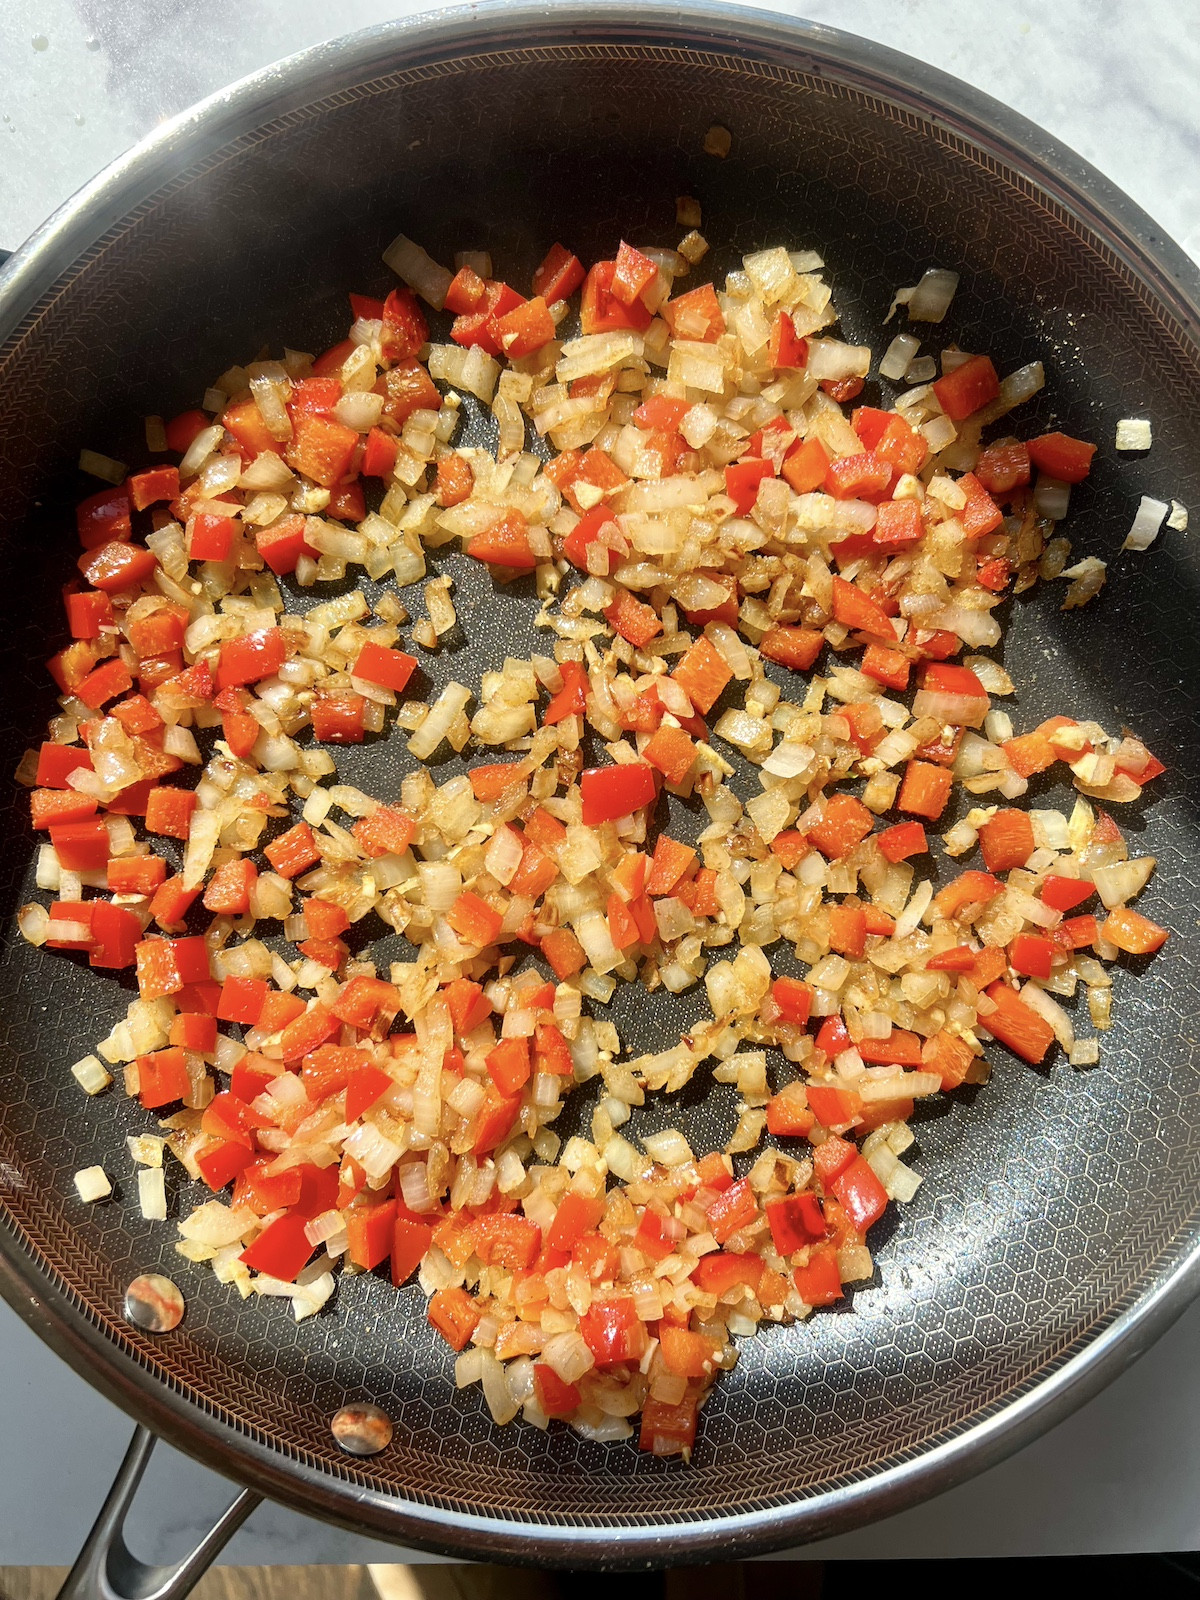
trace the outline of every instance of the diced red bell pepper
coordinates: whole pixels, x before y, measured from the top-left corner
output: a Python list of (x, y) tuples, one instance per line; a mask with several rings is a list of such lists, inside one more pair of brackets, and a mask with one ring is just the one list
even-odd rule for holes
[(294, 878), (316, 864), (321, 858), (312, 830), (308, 823), (301, 821), (283, 833), (265, 847), (264, 852), (274, 871), (287, 878)]
[(974, 476), (988, 494), (1002, 499), (1012, 494), (1014, 490), (1028, 485), (1031, 479), (1031, 459), (1027, 446), (1016, 439), (995, 442), (981, 452), (975, 467)]
[(579, 1317), (579, 1331), (592, 1353), (598, 1367), (612, 1366), (639, 1361), (649, 1345), (649, 1335), (645, 1324), (637, 1317), (632, 1299), (628, 1296), (593, 1299), (591, 1307)]
[(580, 1237), (596, 1228), (604, 1213), (605, 1203), (602, 1196), (589, 1196), (568, 1192), (559, 1204), (553, 1220), (545, 1235), (545, 1243), (550, 1248), (558, 1250), (570, 1250)]
[(652, 896), (668, 895), (677, 887), (680, 881), (692, 868), (697, 858), (693, 848), (671, 838), (664, 833), (658, 836), (646, 886), (646, 892)]
[(482, 949), (494, 943), (500, 932), (503, 916), (478, 895), (469, 890), (459, 895), (446, 914), (446, 920), (466, 943)]
[(1013, 970), (1024, 975), (1043, 979), (1050, 978), (1056, 946), (1053, 940), (1044, 936), (1024, 932), (1016, 934), (1009, 947), (1009, 962)]
[(655, 280), (658, 271), (655, 263), (622, 239), (619, 246), (609, 290), (623, 306), (630, 307)]
[(518, 360), (534, 353), (555, 337), (555, 325), (545, 300), (538, 296), (515, 307), (494, 322), (495, 336), (502, 353), (511, 360)]
[(529, 542), (527, 521), (516, 508), (509, 508), (488, 528), (470, 539), (466, 547), (466, 553), (475, 559), (485, 563), (521, 571), (533, 570), (539, 562)]
[(316, 1002), (284, 1027), (280, 1040), (281, 1055), (285, 1064), (299, 1061), (335, 1036), (340, 1030), (339, 1020), (321, 1002)]
[(240, 1143), (218, 1139), (212, 1141), (196, 1154), (195, 1159), (202, 1178), (213, 1193), (221, 1191), (243, 1171), (254, 1158), (253, 1151)]
[(257, 870), (249, 857), (242, 856), (218, 866), (205, 891), (203, 903), (208, 910), (220, 915), (245, 916), (250, 908), (250, 892), (257, 877)]
[(1036, 847), (1031, 818), (1025, 812), (1012, 808), (1005, 808), (998, 811), (979, 828), (979, 842), (985, 865), (990, 873), (1000, 873), (1024, 866)]
[(966, 472), (959, 480), (959, 486), (967, 497), (966, 504), (959, 513), (959, 519), (969, 540), (974, 540), (996, 531), (1003, 523), (1003, 514), (977, 476)]
[(492, 1214), (479, 1217), (475, 1226), (475, 1254), (484, 1264), (515, 1271), (531, 1269), (540, 1254), (542, 1238), (541, 1228), (527, 1218), (513, 1215)]
[(664, 723), (651, 738), (642, 753), (645, 760), (662, 772), (668, 783), (675, 785), (682, 784), (695, 763), (697, 750), (692, 740), (682, 729)]
[(113, 623), (115, 615), (110, 597), (102, 591), (94, 590), (80, 591), (69, 588), (64, 591), (64, 600), (69, 630), (75, 640), (91, 640), (99, 637), (103, 628)]
[(1073, 484), (1083, 481), (1089, 474), (1096, 446), (1059, 432), (1050, 432), (1029, 441), (1027, 447), (1029, 458), (1038, 469), (1054, 479)]
[(517, 1093), (529, 1080), (532, 1068), (528, 1038), (509, 1038), (503, 1040), (488, 1054), (486, 1061), (488, 1072), (501, 1095), (508, 1097)]
[(364, 697), (355, 693), (322, 693), (318, 691), (314, 698), (309, 711), (314, 737), (318, 742), (343, 744), (362, 743), (365, 737), (365, 720), (366, 702)]
[(555, 242), (534, 274), (532, 285), (534, 294), (541, 297), (549, 304), (564, 300), (583, 283), (585, 275), (584, 269), (579, 259), (559, 243)]
[(793, 1280), (797, 1292), (804, 1303), (814, 1308), (832, 1304), (843, 1298), (843, 1294), (835, 1246), (823, 1245), (812, 1249), (807, 1265), (794, 1269)]
[(825, 1237), (825, 1218), (819, 1200), (815, 1194), (806, 1192), (766, 1202), (764, 1209), (775, 1246), (781, 1255), (787, 1256), (804, 1247)]
[(360, 467), (361, 474), (365, 477), (387, 478), (393, 470), (398, 452), (398, 441), (378, 427), (372, 427), (367, 435)]
[(963, 420), (996, 398), (1000, 392), (1000, 384), (997, 372), (990, 358), (984, 354), (972, 357), (950, 373), (935, 381), (933, 385), (934, 394), (946, 415), (956, 422)]
[(882, 831), (875, 837), (881, 852), (889, 862), (896, 863), (913, 855), (927, 853), (928, 843), (924, 827), (920, 822), (905, 822)]
[(486, 1102), (477, 1115), (473, 1150), (476, 1155), (490, 1153), (509, 1136), (520, 1112), (520, 1097), (504, 1097), (498, 1096)]
[(756, 1198), (747, 1179), (740, 1179), (717, 1197), (708, 1210), (709, 1228), (719, 1244), (723, 1244), (731, 1235), (755, 1221), (758, 1215), (758, 1206)]
[(460, 1351), (464, 1348), (480, 1319), (481, 1313), (473, 1299), (461, 1287), (437, 1290), (430, 1299), (427, 1311), (428, 1320), (454, 1350)]
[(1047, 906), (1054, 910), (1065, 913), (1074, 909), (1095, 894), (1095, 885), (1089, 880), (1069, 878), (1050, 873), (1045, 879), (1040, 890), (1040, 897)]
[(920, 507), (914, 499), (884, 501), (879, 505), (872, 537), (875, 544), (889, 551), (908, 548), (923, 538), (924, 526)]
[(306, 539), (307, 517), (293, 513), (268, 527), (255, 529), (256, 547), (269, 568), (279, 576), (294, 572), (302, 554), (315, 559), (319, 553)]
[(853, 850), (872, 831), (873, 817), (861, 801), (841, 792), (826, 796), (822, 817), (807, 829), (808, 839), (829, 859), (837, 859)]
[(881, 498), (888, 492), (893, 478), (893, 468), (889, 462), (868, 451), (859, 454), (835, 459), (830, 462), (825, 477), (825, 489), (837, 499), (864, 499), (869, 501)]
[(715, 342), (724, 334), (726, 327), (715, 290), (711, 284), (704, 284), (670, 300), (661, 309), (661, 314), (677, 339), (688, 341)]
[(258, 629), (234, 639), (223, 642), (220, 647), (216, 680), (219, 689), (255, 683), (276, 673), (287, 658), (287, 647), (282, 631), (277, 627)]
[(111, 594), (128, 591), (150, 578), (158, 566), (152, 551), (128, 542), (113, 541), (84, 552), (77, 564), (89, 586)]
[(617, 266), (616, 261), (600, 261), (591, 268), (584, 281), (581, 308), (581, 332), (585, 335), (627, 328), (643, 333), (649, 327), (652, 317), (640, 300), (635, 298), (631, 304), (625, 306), (613, 292), (613, 281)]
[(944, 767), (911, 759), (907, 764), (896, 805), (899, 810), (934, 821), (940, 817), (949, 798), (952, 786), (952, 773)]
[(774, 319), (768, 345), (768, 359), (772, 367), (777, 370), (802, 368), (806, 366), (808, 354), (808, 340), (796, 333), (794, 320), (790, 314), (780, 310)]
[(866, 917), (863, 907), (843, 904), (831, 905), (828, 912), (829, 941), (831, 950), (852, 960), (861, 960), (865, 953), (866, 933)]
[(733, 677), (733, 672), (725, 658), (706, 637), (700, 637), (688, 650), (670, 676), (683, 687), (696, 711), (702, 716), (707, 714)]
[(874, 599), (859, 587), (835, 574), (832, 580), (834, 620), (849, 628), (877, 635), (894, 644), (895, 634), (887, 614)]
[(360, 436), (356, 431), (329, 417), (303, 413), (294, 419), (293, 435), (284, 452), (285, 459), (293, 469), (326, 488), (334, 488), (348, 473)]
[(652, 607), (637, 599), (625, 589), (618, 588), (613, 601), (604, 611), (605, 617), (615, 632), (638, 648), (642, 648), (664, 630), (661, 619)]
[(166, 879), (155, 891), (149, 907), (152, 918), (166, 931), (176, 931), (182, 927), (186, 914), (201, 892), (199, 886), (193, 889), (184, 890), (182, 875), (176, 875)]
[(433, 1228), (427, 1223), (419, 1222), (396, 1213), (391, 1253), (391, 1271), (393, 1285), (397, 1287), (408, 1281), (420, 1265), (432, 1242)]
[(589, 685), (586, 671), (579, 661), (568, 660), (561, 665), (563, 683), (561, 689), (553, 695), (542, 717), (543, 726), (555, 725), (567, 718), (584, 714)]
[[(416, 410), (437, 410), (441, 407), (442, 396), (425, 368), (416, 358), (397, 361), (384, 375), (385, 402), (382, 415), (399, 429)], [(340, 476), (346, 475), (344, 467)]]
[(408, 847), (416, 831), (416, 825), (409, 816), (397, 808), (380, 806), (376, 811), (356, 822), (350, 831), (367, 857), (374, 859), (390, 854), (402, 854)]
[(858, 1155), (841, 1174), (832, 1181), (831, 1187), (858, 1233), (863, 1234), (886, 1210), (888, 1199), (886, 1191), (865, 1158)]
[(145, 825), (148, 832), (185, 840), (189, 837), (191, 817), (198, 801), (194, 792), (175, 788), (159, 786), (151, 790), (147, 803)]
[(217, 1012), (217, 1018), (253, 1027), (259, 1022), (268, 991), (268, 985), (264, 980), (230, 975), (224, 980)]
[(824, 483), (831, 461), (830, 455), (820, 439), (814, 436), (796, 445), (786, 457), (781, 468), (781, 474), (797, 494), (809, 493), (820, 488)]
[(428, 325), (412, 291), (404, 286), (391, 291), (384, 301), (382, 310), (381, 353), (390, 362), (417, 356), (429, 337)]
[(968, 906), (985, 904), (1003, 892), (1004, 885), (996, 878), (982, 871), (968, 870), (954, 879), (936, 894), (932, 902), (932, 909), (936, 915), (950, 919), (958, 917)]
[(587, 965), (586, 953), (571, 929), (559, 928), (544, 935), (541, 942), (541, 951), (560, 981), (566, 981), (575, 975)]
[(744, 458), (726, 466), (724, 472), (727, 497), (733, 500), (736, 512), (740, 516), (747, 515), (755, 503), (760, 483), (774, 475), (774, 465), (769, 461)]
[(639, 1449), (663, 1458), (679, 1455), (689, 1458), (694, 1445), (697, 1422), (698, 1397), (688, 1394), (677, 1405), (650, 1398), (643, 1404), (638, 1442)]
[(168, 421), (165, 426), (165, 431), (168, 450), (181, 455), (185, 454), (197, 435), (211, 425), (212, 419), (203, 411), (197, 409), (182, 413)]
[(665, 1367), (677, 1376), (689, 1379), (699, 1379), (711, 1376), (714, 1372), (716, 1358), (721, 1348), (721, 1342), (709, 1336), (670, 1324), (664, 1320), (659, 1326), (660, 1351)]
[(62, 866), (69, 871), (80, 872), (104, 870), (110, 854), (109, 837), (103, 820), (95, 816), (77, 821), (51, 822), (49, 829), (51, 843)]
[(570, 1416), (581, 1403), (581, 1393), (577, 1386), (562, 1380), (548, 1363), (536, 1362), (533, 1368), (535, 1395), (538, 1406), (547, 1418), (560, 1418)]
[[(220, 418), (221, 425), (234, 439), (243, 458), (251, 460), (265, 452), (283, 455), (284, 441), (275, 439), (268, 428), (254, 400), (249, 399), (225, 409)], [(343, 348), (337, 367), (349, 352), (349, 348)], [(210, 422), (205, 417), (205, 426)]]
[(806, 1025), (810, 1016), (813, 997), (812, 987), (803, 981), (787, 977), (781, 977), (774, 980), (772, 987), (772, 998), (785, 1020), (800, 1026)]
[(265, 1274), (285, 1282), (293, 1282), (313, 1254), (314, 1248), (308, 1241), (306, 1233), (307, 1220), (299, 1211), (289, 1211), (270, 1223), (242, 1253), (238, 1259), (254, 1271)]
[(146, 1109), (155, 1109), (181, 1099), (190, 1092), (190, 1081), (183, 1050), (175, 1046), (140, 1056), (136, 1060), (139, 1082), (139, 1099)]
[(816, 1122), (815, 1113), (808, 1107), (804, 1087), (798, 1083), (789, 1085), (768, 1100), (766, 1111), (768, 1132), (777, 1137), (807, 1138)]
[(163, 858), (151, 854), (110, 859), (107, 864), (107, 887), (116, 894), (152, 895), (166, 879), (167, 863)]
[(400, 1009), (399, 990), (384, 980), (356, 975), (341, 991), (332, 1007), (333, 1013), (338, 1020), (363, 1032), (386, 1032)]
[(231, 556), (236, 526), (232, 518), (208, 514), (199, 514), (191, 522), (188, 550), (189, 559), (199, 561), (227, 562)]
[[(1101, 937), (1128, 954), (1145, 955), (1158, 949), (1169, 939), (1169, 931), (1125, 905), (1112, 910), (1099, 929)], [(990, 1026), (990, 1018), (985, 1025)]]
[[(809, 1108), (818, 1122), (824, 1127), (834, 1129), (843, 1129), (856, 1124), (862, 1109), (862, 1101), (857, 1091), (820, 1084), (811, 1083), (805, 1086)], [(818, 1165), (818, 1171), (824, 1180), (826, 1175), (823, 1169)]]
[(579, 782), (582, 801), (582, 822), (589, 826), (624, 817), (644, 805), (653, 804), (656, 797), (654, 768), (641, 761), (582, 771)]
[(68, 779), (72, 773), (79, 770), (92, 771), (93, 766), (89, 750), (79, 746), (44, 742), (40, 747), (35, 781), (40, 786), (63, 790), (69, 788)]
[(998, 1040), (1031, 1064), (1039, 1065), (1056, 1038), (1049, 1023), (1022, 1000), (1016, 991), (998, 980), (987, 988), (986, 993), (995, 1005), (995, 1009), (979, 1016), (979, 1023)]
[(129, 909), (101, 900), (92, 903), (91, 940), (89, 963), (93, 968), (124, 969), (135, 965), (137, 946), (142, 937), (142, 926), (138, 917)]
[(477, 310), (485, 298), (488, 283), (470, 266), (463, 266), (457, 272), (446, 292), (444, 308), (457, 316), (466, 314)]
[(81, 545), (87, 551), (111, 541), (128, 541), (132, 535), (129, 486), (123, 485), (101, 491), (79, 503), (76, 508), (76, 522)]

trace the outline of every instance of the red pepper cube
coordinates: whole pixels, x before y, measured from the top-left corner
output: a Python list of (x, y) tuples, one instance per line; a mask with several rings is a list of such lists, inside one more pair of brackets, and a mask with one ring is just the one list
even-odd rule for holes
[(69, 788), (69, 778), (72, 773), (81, 770), (92, 772), (93, 766), (89, 750), (79, 746), (44, 742), (40, 748), (35, 781), (40, 786), (53, 789), (64, 790)]
[(179, 468), (172, 466), (161, 466), (149, 469), (130, 478), (127, 485), (134, 509), (141, 511), (158, 502), (175, 500), (180, 495)]
[(79, 503), (76, 509), (76, 519), (80, 542), (85, 550), (91, 550), (110, 541), (127, 541), (132, 537), (129, 490), (123, 485), (102, 491)]
[(132, 676), (124, 661), (118, 656), (114, 656), (97, 667), (75, 686), (74, 693), (85, 705), (94, 710), (98, 710), (109, 701), (127, 693), (133, 686)]
[(94, 905), (91, 925), (92, 941), (88, 962), (93, 968), (124, 969), (136, 965), (136, 947), (142, 936), (142, 926), (139, 917), (130, 910), (104, 901), (96, 901)]
[(534, 294), (540, 296), (549, 304), (564, 300), (584, 282), (585, 270), (577, 257), (557, 242), (550, 249), (533, 276), (532, 285)]
[(62, 867), (69, 871), (84, 872), (102, 870), (106, 867), (110, 852), (109, 836), (104, 821), (97, 817), (76, 821), (51, 823), (49, 830), (51, 843)]
[(277, 626), (255, 630), (236, 639), (224, 641), (220, 647), (216, 680), (217, 688), (221, 690), (257, 682), (276, 673), (287, 657), (287, 649), (283, 634)]
[(412, 290), (406, 287), (400, 287), (390, 292), (383, 303), (381, 320), (383, 324), (380, 337), (381, 352), (388, 362), (416, 357), (429, 338), (428, 325)]
[(186, 841), (189, 837), (191, 817), (197, 802), (195, 792), (162, 786), (152, 789), (147, 800), (146, 817), (146, 828), (148, 832), (176, 838)]
[(219, 1019), (253, 1027), (258, 1023), (268, 992), (268, 986), (265, 980), (230, 976), (223, 983), (217, 1013)]
[(157, 567), (157, 561), (152, 552), (140, 546), (121, 541), (112, 541), (85, 552), (76, 564), (90, 586), (110, 594), (117, 594), (132, 590), (151, 577)]
[(952, 786), (952, 773), (943, 767), (910, 759), (907, 765), (896, 804), (899, 810), (934, 821), (940, 817), (949, 798)]
[(374, 859), (389, 854), (404, 854), (415, 834), (416, 825), (408, 815), (397, 808), (379, 806), (376, 811), (356, 822), (350, 831), (367, 857)]
[(1033, 464), (1049, 476), (1071, 484), (1080, 482), (1087, 477), (1097, 447), (1059, 432), (1051, 432), (1029, 441), (1027, 447), (1029, 457)]
[(286, 831), (266, 846), (264, 852), (274, 871), (286, 878), (293, 878), (312, 867), (321, 859), (312, 830), (308, 823), (302, 821)]
[(231, 556), (236, 528), (233, 518), (218, 515), (198, 514), (190, 524), (188, 546), (189, 559), (199, 561), (227, 562)]
[(365, 735), (365, 722), (366, 702), (364, 697), (354, 693), (328, 694), (317, 692), (310, 708), (310, 718), (315, 738), (320, 742), (346, 744), (363, 742)]
[(315, 559), (319, 553), (306, 539), (307, 518), (299, 513), (285, 518), (269, 527), (255, 529), (254, 536), (257, 549), (269, 568), (279, 576), (295, 572), (300, 556), (305, 555)]
[(656, 797), (654, 769), (643, 761), (584, 771), (580, 777), (583, 824), (590, 826), (624, 817), (644, 805), (652, 804)]
[(309, 1243), (306, 1232), (307, 1220), (299, 1211), (289, 1211), (270, 1223), (241, 1254), (239, 1259), (253, 1270), (276, 1278), (284, 1282), (293, 1282), (312, 1255), (315, 1247)]
[(156, 1109), (181, 1099), (189, 1093), (191, 1085), (183, 1050), (177, 1047), (171, 1047), (137, 1057), (136, 1064), (139, 1081), (139, 1099), (146, 1109)]
[(986, 355), (976, 355), (933, 383), (933, 391), (945, 414), (955, 422), (963, 420), (996, 398), (1000, 392), (999, 378), (993, 363)]
[(369, 642), (363, 646), (352, 669), (352, 675), (365, 681), (398, 693), (403, 691), (419, 663), (417, 659), (399, 650)]
[(63, 594), (69, 630), (75, 640), (85, 640), (99, 638), (103, 627), (112, 625), (115, 618), (111, 597), (99, 590), (76, 591), (68, 590)]

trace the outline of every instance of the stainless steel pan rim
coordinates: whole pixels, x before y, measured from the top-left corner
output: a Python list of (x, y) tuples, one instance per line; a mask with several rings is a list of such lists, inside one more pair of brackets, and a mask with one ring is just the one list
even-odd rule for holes
[[(885, 99), (917, 100), (949, 130), (1026, 174), (1107, 247), (1194, 339), (1200, 329), (1200, 273), (1152, 221), (1083, 160), (1015, 113), (935, 70), (888, 50), (821, 26), (721, 5), (573, 3), (467, 7), (381, 26), (301, 53), (227, 88), (161, 127), (79, 193), (40, 228), (0, 274), (0, 343), (12, 334), (52, 283), (119, 221), (178, 172), (307, 96), (315, 99), (390, 67), (574, 37), (713, 47), (842, 81)], [(842, 1483), (812, 1499), (742, 1515), (598, 1526), (486, 1517), (357, 1489), (352, 1503), (315, 1464), (287, 1460), (222, 1422), (110, 1344), (83, 1302), (50, 1279), (18, 1237), (0, 1229), (0, 1291), (32, 1327), (103, 1392), (154, 1430), (224, 1474), (237, 1477), (277, 1499), (360, 1531), (437, 1551), (496, 1559), (632, 1567), (762, 1552), (824, 1536), (891, 1513), (955, 1484), (1015, 1450), (1085, 1401), (1146, 1349), (1186, 1307), (1200, 1286), (1200, 1244), (1193, 1243), (1153, 1290), (1129, 1305), (1082, 1350), (1016, 1398), (936, 1447), (862, 1481)]]

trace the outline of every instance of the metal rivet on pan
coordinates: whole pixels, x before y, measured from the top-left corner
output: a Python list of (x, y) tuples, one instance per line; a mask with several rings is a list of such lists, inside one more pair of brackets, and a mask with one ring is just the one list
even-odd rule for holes
[(385, 1449), (392, 1441), (393, 1427), (391, 1419), (377, 1406), (365, 1403), (344, 1406), (332, 1417), (330, 1426), (337, 1444), (346, 1452), (358, 1456), (373, 1455)]
[(164, 1333), (179, 1327), (185, 1312), (184, 1297), (175, 1283), (162, 1274), (141, 1274), (131, 1282), (125, 1294), (124, 1312), (127, 1319), (137, 1327), (153, 1333)]

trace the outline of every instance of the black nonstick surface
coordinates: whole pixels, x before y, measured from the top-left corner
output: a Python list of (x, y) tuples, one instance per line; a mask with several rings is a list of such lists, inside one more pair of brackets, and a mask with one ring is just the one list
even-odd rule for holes
[[(584, 1442), (563, 1426), (493, 1428), (478, 1390), (454, 1391), (451, 1354), (426, 1326), (419, 1289), (394, 1290), (377, 1274), (344, 1281), (324, 1314), (296, 1326), (286, 1302), (244, 1301), (172, 1252), (172, 1230), (141, 1221), (124, 1136), (153, 1122), (117, 1092), (87, 1100), (66, 1070), (123, 1014), (132, 984), (21, 943), (10, 914), (34, 892), (25, 792), (0, 796), (6, 835), (0, 879), (0, 1237), (4, 1293), (91, 1379), (188, 1450), (277, 1497), (365, 1530), (462, 1554), (618, 1566), (769, 1549), (882, 1513), (994, 1459), (1133, 1357), (1191, 1294), (1200, 1217), (1200, 1080), (1197, 1076), (1197, 536), (1166, 532), (1147, 555), (1117, 554), (1142, 492), (1200, 505), (1200, 397), (1192, 275), (1146, 220), (1079, 162), (1009, 114), (913, 63), (824, 31), (733, 13), (555, 5), (551, 11), (486, 9), (372, 32), (260, 76), (169, 133), (52, 227), (0, 280), (0, 509), (5, 582), (0, 598), (0, 769), (11, 773), (55, 704), (41, 661), (61, 643), (59, 593), (76, 556), (72, 505), (95, 486), (75, 469), (81, 445), (142, 465), (141, 417), (195, 406), (212, 378), (267, 346), (319, 350), (345, 334), (347, 290), (385, 292), (381, 249), (401, 228), (445, 261), (459, 248), (490, 248), (499, 274), (520, 285), (556, 238), (588, 259), (611, 255), (619, 238), (675, 244), (675, 195), (699, 197), (716, 278), (747, 251), (778, 243), (822, 251), (847, 338), (880, 348), (891, 291), (936, 263), (963, 274), (948, 321), (924, 345), (988, 349), (1002, 371), (1041, 357), (1048, 387), (1018, 418), (1022, 433), (1057, 426), (1102, 446), (1065, 526), (1078, 552), (1110, 560), (1108, 588), (1085, 612), (1061, 613), (1061, 583), (1005, 607), (1019, 729), (1059, 710), (1135, 728), (1170, 769), (1121, 823), (1160, 865), (1143, 907), (1175, 935), (1153, 965), (1125, 962), (1098, 1068), (1030, 1070), (995, 1048), (993, 1082), (925, 1110), (914, 1123), (923, 1189), (872, 1233), (878, 1273), (837, 1310), (742, 1343), (742, 1359), (706, 1405), (692, 1466)], [(499, 589), (478, 564), (438, 551), (429, 564), (454, 576), (462, 638), (422, 663), (430, 690), (544, 646), (528, 581)], [(608, 1011), (632, 1051), (663, 1046), (705, 1009), (702, 989), (677, 998), (625, 990)], [(188, 1296), (184, 1325), (157, 1341), (124, 1324), (120, 1301), (135, 1272), (171, 1274)], [(698, 1078), (678, 1103), (647, 1107), (634, 1129), (678, 1124), (699, 1149), (724, 1142), (733, 1102)], [(396, 1419), (394, 1445), (369, 1462), (340, 1455), (326, 1420), (344, 1402), (369, 1397)], [(388, 799), (413, 762), (396, 734), (338, 758), (344, 779)], [(1147, 458), (1117, 458), (1110, 446), (1118, 417), (1146, 415), (1155, 427)], [(111, 1204), (82, 1206), (71, 1173), (96, 1162), (118, 1180)], [(701, 152), (711, 122), (733, 131), (725, 162)]]

